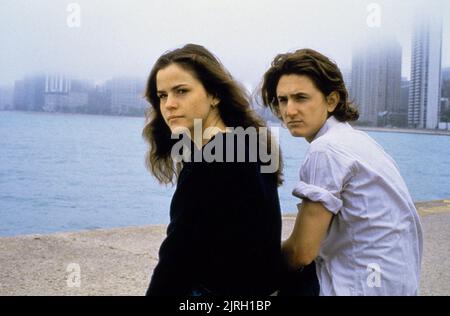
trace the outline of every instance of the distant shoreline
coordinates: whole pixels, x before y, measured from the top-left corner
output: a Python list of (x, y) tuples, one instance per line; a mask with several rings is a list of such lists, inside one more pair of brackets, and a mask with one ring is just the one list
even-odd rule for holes
[(412, 134), (420, 134), (435, 135), (446, 136), (450, 136), (450, 130), (438, 130), (422, 129), (418, 129), (396, 128), (392, 128), (372, 127), (358, 126), (354, 126), (354, 128), (360, 130), (364, 131), (381, 132), (407, 133)]
[[(444, 136), (450, 136), (450, 130), (426, 129), (422, 129), (400, 128), (395, 128), (375, 127), (355, 125), (352, 124), (352, 127), (358, 130), (374, 132), (396, 133), (417, 134), (433, 135)], [(279, 127), (281, 126), (280, 122), (272, 121), (268, 121), (269, 126), (275, 126)], [(450, 122), (449, 127), (450, 129)]]
[[(450, 130), (423, 129), (396, 128), (373, 127), (365, 126), (352, 125), (355, 129), (364, 131), (381, 132), (386, 132), (416, 134), (434, 135), (445, 136), (450, 136)], [(56, 112), (34, 111), (10, 110), (0, 110), (2, 112), (17, 112), (39, 114), (45, 114), (68, 115), (82, 115), (116, 117), (120, 117), (141, 118), (145, 119), (145, 115), (127, 115), (109, 114), (105, 113), (101, 114), (99, 113), (91, 113), (69, 112)], [(270, 120), (267, 122), (269, 126), (281, 126), (280, 122)]]

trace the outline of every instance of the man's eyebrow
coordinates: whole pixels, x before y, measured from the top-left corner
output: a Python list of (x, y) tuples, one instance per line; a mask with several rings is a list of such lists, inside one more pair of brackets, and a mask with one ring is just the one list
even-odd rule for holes
[[(289, 96), (293, 97), (294, 95), (294, 97), (301, 96), (308, 96), (310, 95), (305, 92), (297, 92), (293, 93), (289, 94), (290, 95)], [(275, 97), (280, 98), (286, 98), (289, 95), (281, 94), (279, 94)]]
[(309, 94), (305, 92), (300, 92), (302, 91), (298, 92), (296, 92), (289, 95), (293, 96), (309, 96)]
[[(187, 86), (187, 84), (183, 83), (181, 84), (179, 84), (171, 88), (170, 90), (172, 90), (172, 91), (180, 88), (184, 86)], [(157, 93), (164, 93), (167, 91), (163, 90), (157, 90)]]

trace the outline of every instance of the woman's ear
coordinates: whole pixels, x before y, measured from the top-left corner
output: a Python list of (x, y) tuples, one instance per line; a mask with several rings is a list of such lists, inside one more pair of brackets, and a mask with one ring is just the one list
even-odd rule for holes
[(327, 98), (327, 108), (329, 113), (331, 113), (334, 111), (340, 100), (340, 97), (338, 92), (336, 91), (334, 91), (330, 93)]
[(220, 99), (217, 96), (213, 96), (211, 101), (211, 105), (213, 108), (218, 107), (216, 106), (220, 103)]

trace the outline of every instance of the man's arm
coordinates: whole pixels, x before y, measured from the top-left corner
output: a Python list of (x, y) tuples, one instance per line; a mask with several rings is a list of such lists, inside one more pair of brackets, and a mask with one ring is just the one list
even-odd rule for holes
[(293, 269), (298, 269), (299, 267), (309, 265), (317, 256), (322, 242), (326, 236), (328, 228), (334, 215), (329, 211), (319, 202), (314, 202), (304, 199), (301, 205), (301, 209), (297, 215), (294, 228), (289, 238), (283, 242), (282, 247), (283, 253), (289, 267)]

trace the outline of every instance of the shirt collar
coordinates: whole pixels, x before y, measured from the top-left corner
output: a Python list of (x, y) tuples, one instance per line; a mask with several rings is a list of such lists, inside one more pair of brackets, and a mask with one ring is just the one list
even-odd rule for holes
[(342, 124), (342, 122), (338, 121), (334, 116), (330, 116), (326, 121), (314, 138), (311, 142), (317, 139), (325, 134), (332, 128), (339, 125), (340, 124)]

